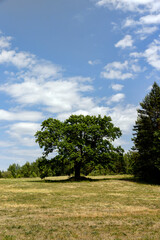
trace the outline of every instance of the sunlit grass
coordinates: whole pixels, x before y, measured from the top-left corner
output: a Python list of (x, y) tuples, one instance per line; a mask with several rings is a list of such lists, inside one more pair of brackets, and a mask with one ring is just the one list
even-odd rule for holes
[(124, 239), (153, 239), (157, 240), (160, 239), (160, 186), (150, 185), (134, 182), (130, 176), (102, 176), (91, 178), (95, 181), (67, 182), (65, 177), (49, 178), (47, 182), (36, 179), (0, 179), (0, 186), (1, 197), (0, 206), (0, 240), (21, 240), (26, 239), (41, 240), (54, 239), (58, 240), (65, 239), (69, 240), (76, 239), (86, 240), (95, 239), (113, 239), (117, 240)]

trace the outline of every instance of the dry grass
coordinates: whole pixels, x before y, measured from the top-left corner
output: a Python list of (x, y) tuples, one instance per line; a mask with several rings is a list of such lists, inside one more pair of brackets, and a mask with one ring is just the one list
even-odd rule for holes
[(100, 177), (94, 177), (94, 181), (71, 182), (63, 181), (67, 178), (52, 178), (53, 182), (45, 182), (38, 179), (0, 179), (0, 186), (1, 197), (0, 206), (0, 240), (45, 240), (65, 240), (63, 239), (72, 240), (112, 240), (129, 239), (160, 240), (160, 186), (143, 184), (138, 183), (128, 180), (122, 179), (127, 176), (110, 176), (106, 177), (102, 176)]

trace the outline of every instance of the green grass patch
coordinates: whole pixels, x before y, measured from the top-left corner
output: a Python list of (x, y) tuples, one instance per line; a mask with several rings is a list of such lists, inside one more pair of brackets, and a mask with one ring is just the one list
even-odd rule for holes
[(109, 239), (117, 240), (134, 239), (155, 240), (160, 239), (160, 186), (134, 182), (131, 176), (119, 176), (111, 176), (89, 177), (93, 179), (79, 182), (67, 181), (67, 177), (48, 178), (47, 181), (36, 179), (0, 179), (0, 190), (1, 194), (0, 209), (0, 240), (24, 240), (44, 240), (69, 240), (94, 240)]

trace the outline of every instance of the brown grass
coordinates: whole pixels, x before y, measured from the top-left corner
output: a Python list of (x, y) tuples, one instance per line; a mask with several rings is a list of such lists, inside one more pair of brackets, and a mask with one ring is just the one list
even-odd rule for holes
[(105, 240), (142, 239), (147, 240), (151, 239), (156, 240), (160, 240), (160, 186), (136, 183), (130, 179), (126, 181), (124, 176), (110, 176), (106, 177), (102, 176), (92, 178), (96, 181), (69, 182), (60, 180), (66, 180), (66, 178), (52, 178), (53, 182), (46, 182), (39, 179), (0, 179), (0, 186), (1, 197), (0, 206), (0, 240), (29, 240), (66, 240)]

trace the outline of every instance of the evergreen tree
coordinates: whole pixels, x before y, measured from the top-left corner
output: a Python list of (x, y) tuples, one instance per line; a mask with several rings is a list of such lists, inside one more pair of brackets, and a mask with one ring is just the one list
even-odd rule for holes
[(134, 165), (134, 174), (137, 176), (142, 178), (146, 180), (153, 180), (160, 181), (160, 87), (154, 82), (151, 92), (144, 98), (143, 102), (140, 103), (141, 109), (138, 109), (138, 117), (135, 125), (133, 130), (135, 132), (133, 140), (135, 145), (134, 149), (138, 152), (138, 156), (135, 160)]

